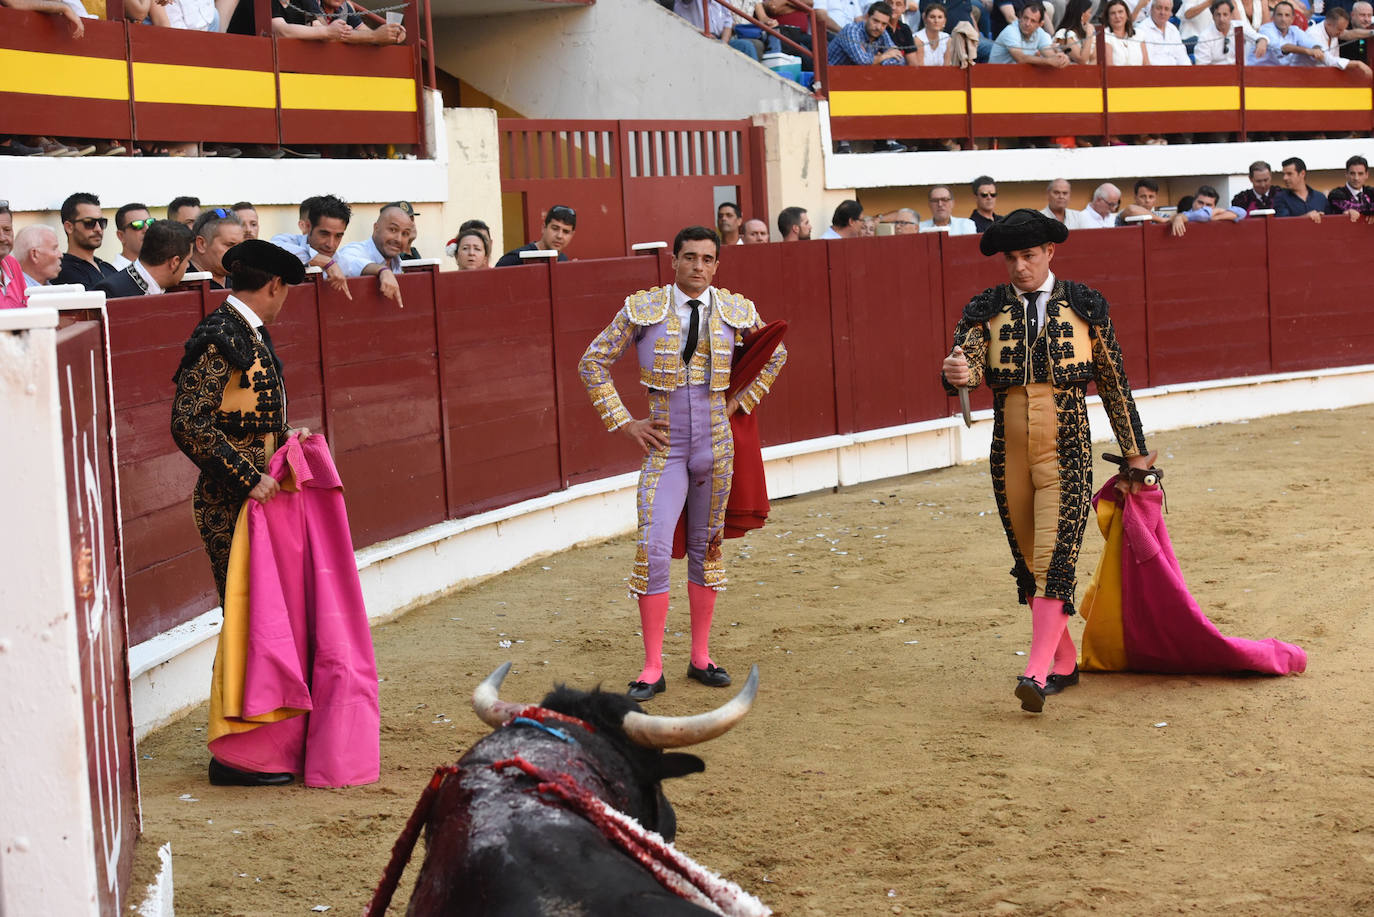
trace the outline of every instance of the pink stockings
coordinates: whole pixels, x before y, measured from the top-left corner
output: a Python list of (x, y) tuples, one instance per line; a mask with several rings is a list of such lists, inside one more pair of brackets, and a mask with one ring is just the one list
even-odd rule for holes
[[(669, 600), (667, 591), (648, 595), (641, 595), (638, 600), (645, 653), (644, 667), (637, 680), (650, 684), (656, 683), (662, 673), (662, 650)], [(709, 636), (716, 599), (716, 590), (689, 581), (688, 586), (692, 638), (691, 665), (704, 670), (712, 662), (709, 650)]]
[(1024, 675), (1033, 678), (1042, 688), (1050, 671), (1067, 675), (1073, 671), (1077, 660), (1076, 649), (1067, 627), (1068, 617), (1064, 612), (1062, 600), (1038, 597), (1030, 598), (1032, 617), (1032, 639)]

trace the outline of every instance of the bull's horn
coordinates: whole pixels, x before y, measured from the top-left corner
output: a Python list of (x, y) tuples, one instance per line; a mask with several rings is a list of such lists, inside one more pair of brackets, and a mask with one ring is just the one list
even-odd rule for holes
[(715, 710), (697, 715), (676, 717), (651, 715), (632, 711), (626, 714), (622, 722), (622, 727), (627, 736), (638, 745), (651, 748), (677, 748), (701, 743), (722, 735), (733, 727), (748, 713), (757, 694), (759, 675), (756, 663), (751, 668), (747, 683), (734, 698)]
[(519, 713), (526, 706), (501, 700), (499, 696), (499, 688), (513, 664), (508, 661), (492, 672), (473, 692), (472, 705), (475, 713), (486, 724), (494, 728), (504, 725), (510, 717)]

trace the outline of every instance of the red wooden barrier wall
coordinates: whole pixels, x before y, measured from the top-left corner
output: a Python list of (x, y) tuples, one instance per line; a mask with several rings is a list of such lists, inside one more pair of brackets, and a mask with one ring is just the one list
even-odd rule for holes
[[(344, 478), (355, 545), (359, 547), (421, 528), (638, 467), (639, 454), (622, 436), (605, 434), (582, 388), (576, 365), (588, 343), (612, 318), (628, 294), (672, 278), (667, 254), (473, 272), (402, 276), (404, 309), (381, 297), (371, 277), (351, 281), (352, 301), (317, 281), (294, 288), (273, 335), (285, 366), (291, 423), (326, 433)], [(1192, 225), (1181, 240), (1159, 226), (1079, 231), (1057, 250), (1056, 273), (1098, 287), (1109, 297), (1133, 387), (1374, 362), (1374, 313), (1364, 307), (1362, 274), (1372, 229), (1361, 222), (1254, 219), (1237, 225)], [(717, 283), (755, 299), (764, 318), (789, 320), (789, 364), (759, 414), (766, 444), (778, 444), (938, 418), (957, 410), (939, 385), (938, 367), (958, 315), (971, 295), (1006, 278), (1000, 261), (977, 254), (977, 238), (928, 235), (734, 247), (723, 253)], [(110, 311), (131, 641), (136, 643), (214, 606), (214, 589), (188, 506), (196, 471), (174, 448), (168, 429), (173, 374), (191, 326), (224, 297), (204, 290), (113, 302)], [(646, 401), (629, 359), (615, 368), (615, 379), (632, 412), (642, 417)], [(975, 406), (991, 404), (985, 389), (975, 394)]]

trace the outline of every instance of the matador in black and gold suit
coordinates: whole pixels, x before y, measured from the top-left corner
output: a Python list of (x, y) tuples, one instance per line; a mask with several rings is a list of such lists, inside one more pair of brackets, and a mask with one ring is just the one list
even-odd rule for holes
[(1069, 235), (1065, 225), (1033, 210), (1019, 210), (990, 227), (979, 242), (983, 255), (1003, 254), (1011, 282), (984, 290), (967, 304), (954, 333), (954, 351), (945, 363), (945, 386), (952, 395), (956, 390), (948, 377), (966, 368), (968, 388), (986, 380), (994, 395), (994, 426), (989, 465), (995, 498), (1011, 550), (1019, 600), (1032, 609), (1032, 642), (1025, 674), (1018, 680), (1017, 693), (1024, 709), (1039, 712), (1045, 696), (1077, 683), (1077, 653), (1066, 625), (1074, 610), (1076, 564), (1089, 514), (1092, 491), (1091, 433), (1087, 411), (1087, 384), (1095, 382), (1122, 453), (1133, 464), (1149, 465), (1143, 433), (1104, 296), (1083, 284), (1057, 279), (1048, 266), (1055, 246)]
[(193, 514), (211, 564), (221, 604), (224, 600), (225, 582), (235, 525), (243, 503), (266, 470), (268, 461), (287, 434), (286, 397), (281, 364), (274, 352), (266, 327), (256, 328), (235, 305), (236, 299), (232, 297), (198, 324), (185, 346), (185, 353), (174, 378), (177, 387), (172, 409), (171, 432), (177, 445), (201, 470), (193, 495)]

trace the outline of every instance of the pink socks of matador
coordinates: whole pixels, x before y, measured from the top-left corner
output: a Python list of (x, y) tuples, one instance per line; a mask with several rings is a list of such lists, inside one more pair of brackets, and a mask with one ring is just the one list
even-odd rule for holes
[[(1063, 611), (1063, 600), (1046, 598), (1037, 596), (1030, 599), (1032, 615), (1032, 639), (1024, 675), (1032, 678), (1043, 688), (1052, 665), (1062, 662), (1066, 642), (1069, 653), (1073, 653), (1073, 645), (1067, 631), (1067, 616)], [(1068, 665), (1071, 672), (1073, 663)]]
[(691, 652), (690, 661), (692, 666), (699, 669), (707, 669), (712, 663), (709, 650), (709, 637), (716, 599), (716, 591), (708, 587), (689, 582), (688, 586), (691, 626)]
[(645, 665), (637, 680), (651, 685), (657, 682), (662, 675), (662, 647), (664, 639), (664, 632), (669, 605), (669, 593), (664, 592), (651, 595), (641, 595), (638, 600), (645, 653)]

